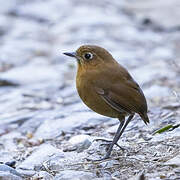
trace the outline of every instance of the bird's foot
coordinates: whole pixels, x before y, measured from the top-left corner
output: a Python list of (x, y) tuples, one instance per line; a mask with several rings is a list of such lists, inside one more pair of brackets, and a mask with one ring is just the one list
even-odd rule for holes
[(97, 159), (86, 158), (87, 161), (96, 162), (102, 162), (100, 161), (104, 162), (102, 161), (109, 159), (109, 156), (105, 155), (103, 158)]
[[(97, 138), (97, 139), (92, 140), (95, 141), (103, 141), (107, 143), (100, 144), (102, 145), (100, 146), (107, 145), (105, 146), (110, 146), (112, 142), (112, 140), (109, 140), (101, 138)], [(121, 146), (117, 143), (114, 144), (117, 146), (123, 151), (127, 150), (127, 149)], [(106, 160), (108, 158), (107, 156)]]

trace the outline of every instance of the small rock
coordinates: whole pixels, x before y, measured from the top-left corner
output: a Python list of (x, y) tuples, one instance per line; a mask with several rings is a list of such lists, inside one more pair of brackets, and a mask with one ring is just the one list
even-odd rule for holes
[(64, 171), (63, 171), (55, 176), (54, 180), (60, 180), (58, 179), (65, 180), (72, 180), (72, 179), (76, 180), (80, 180), (84, 179), (87, 180), (91, 180), (92, 178), (96, 178), (95, 177), (92, 173), (88, 172), (80, 171), (70, 170), (66, 170)]
[(0, 164), (0, 172), (3, 173), (4, 171), (5, 175), (7, 173), (17, 176), (21, 177), (21, 174), (19, 173), (13, 168), (9, 166), (4, 164)]
[(180, 175), (180, 168), (177, 168), (175, 169), (174, 170), (175, 173)]
[(49, 180), (53, 179), (53, 176), (47, 172), (45, 171), (41, 171), (39, 172), (32, 177), (34, 179), (38, 179)]
[(67, 116), (54, 119), (46, 119), (38, 128), (35, 134), (34, 133), (34, 137), (38, 138), (49, 139), (55, 138), (61, 134), (61, 131), (71, 131), (75, 128), (83, 125), (84, 124), (91, 122), (96, 121), (96, 125), (104, 120), (104, 117), (91, 112), (86, 111), (82, 112), (71, 112), (71, 108), (69, 107), (65, 107), (67, 108), (62, 110), (69, 112), (70, 115)]
[(17, 169), (17, 170), (23, 177), (27, 177), (27, 178), (31, 177), (37, 173), (33, 170), (27, 170), (21, 169)]
[(60, 154), (54, 154), (53, 156), (49, 157), (49, 159), (43, 163), (43, 170), (47, 170), (51, 172), (55, 172), (58, 173), (68, 168), (79, 168), (78, 164), (81, 163), (83, 164), (85, 158), (87, 158), (87, 153), (83, 152), (82, 153), (78, 153), (74, 151), (72, 152), (67, 152), (63, 154), (63, 155), (59, 153)]
[(9, 161), (4, 164), (7, 165), (13, 168), (15, 168), (16, 162), (17, 161)]
[(13, 155), (15, 155), (11, 152), (5, 151), (1, 151), (0, 154), (0, 162), (4, 162), (2, 163), (7, 162), (11, 162), (13, 159)]
[[(35, 62), (36, 63), (27, 64), (27, 65), (15, 68), (12, 69), (6, 72), (2, 73), (1, 77), (5, 80), (8, 80), (12, 82), (13, 83), (27, 85), (40, 82), (50, 81), (54, 81), (58, 80), (61, 82), (62, 82), (61, 77), (57, 71), (51, 67), (48, 66), (48, 64), (44, 63), (44, 61), (40, 59)], [(38, 67), (41, 66), (41, 68)], [(31, 74), (31, 76), (28, 75)], [(32, 72), (34, 73), (31, 73)]]
[(13, 174), (12, 174), (9, 172), (1, 172), (0, 170), (0, 179), (3, 180), (22, 180), (22, 178)]
[(36, 167), (36, 170), (40, 169), (41, 166), (43, 162), (47, 160), (49, 157), (50, 156), (56, 153), (60, 153), (62, 152), (51, 145), (49, 144), (44, 144), (40, 145), (38, 149), (31, 154), (33, 155), (31, 155), (17, 168), (29, 170), (34, 170)]
[(177, 155), (177, 156), (169, 160), (165, 163), (165, 165), (176, 166), (180, 166), (180, 155)]
[(69, 141), (69, 143), (73, 145), (74, 146), (75, 146), (77, 152), (83, 152), (84, 150), (89, 148), (92, 143), (92, 138), (88, 135), (79, 135), (72, 137)]

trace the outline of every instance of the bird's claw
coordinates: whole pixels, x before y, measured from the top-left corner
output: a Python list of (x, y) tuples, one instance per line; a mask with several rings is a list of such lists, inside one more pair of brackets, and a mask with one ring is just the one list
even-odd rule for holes
[[(101, 144), (101, 146), (105, 145), (109, 145), (113, 142), (110, 140), (105, 139), (101, 138), (97, 138), (99, 139), (95, 139), (92, 141), (103, 141), (107, 143), (105, 144)], [(127, 150), (127, 149), (121, 146), (117, 143), (114, 144), (117, 146), (123, 151)], [(106, 157), (106, 159), (107, 159), (107, 158)]]
[(103, 158), (97, 159), (86, 158), (87, 161), (96, 162), (98, 162), (106, 160), (110, 157), (108, 156), (109, 157), (104, 156)]

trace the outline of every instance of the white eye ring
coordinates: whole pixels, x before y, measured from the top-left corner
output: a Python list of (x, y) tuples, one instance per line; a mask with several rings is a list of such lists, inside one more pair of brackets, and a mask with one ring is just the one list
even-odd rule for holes
[(89, 60), (93, 58), (93, 54), (89, 52), (88, 52), (84, 54), (84, 58), (87, 60)]

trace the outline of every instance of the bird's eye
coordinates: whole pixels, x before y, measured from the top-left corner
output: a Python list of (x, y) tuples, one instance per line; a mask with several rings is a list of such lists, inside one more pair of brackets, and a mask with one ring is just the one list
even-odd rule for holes
[(89, 52), (84, 54), (84, 58), (87, 60), (89, 60), (93, 58), (93, 54)]

